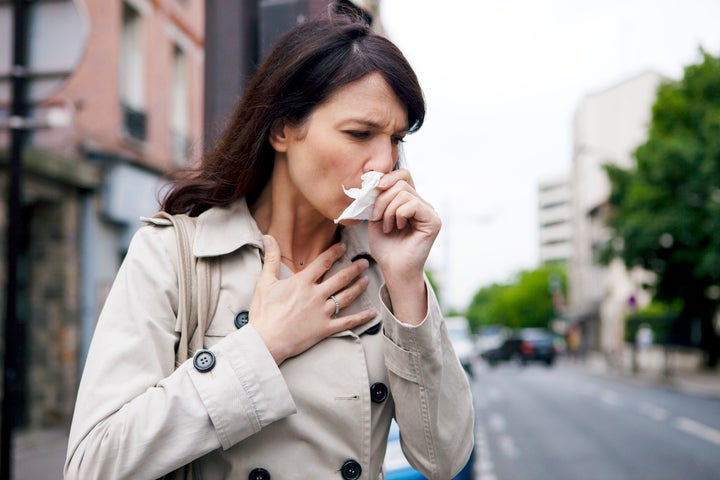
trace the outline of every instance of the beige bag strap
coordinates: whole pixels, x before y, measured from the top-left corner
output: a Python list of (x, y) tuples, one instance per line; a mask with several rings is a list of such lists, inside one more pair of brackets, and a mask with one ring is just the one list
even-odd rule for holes
[[(192, 249), (196, 226), (196, 219), (184, 214), (173, 215), (162, 211), (154, 215), (154, 219), (164, 220), (162, 224), (171, 225), (175, 228), (178, 257), (178, 320), (180, 324), (180, 337), (176, 355), (176, 368), (194, 355), (195, 351), (204, 347), (204, 336), (217, 307), (220, 284), (220, 261), (218, 257), (198, 258), (193, 256)], [(192, 462), (163, 477), (168, 480), (191, 480), (199, 478), (197, 470), (197, 462)]]
[(205, 334), (217, 306), (220, 282), (219, 259), (215, 257), (203, 258), (197, 258), (192, 255), (192, 247), (196, 226), (195, 219), (184, 214), (172, 215), (162, 210), (153, 217), (169, 221), (175, 227), (178, 256), (178, 319), (180, 326), (180, 337), (176, 355), (176, 367), (194, 355), (195, 351), (204, 347), (203, 342)]

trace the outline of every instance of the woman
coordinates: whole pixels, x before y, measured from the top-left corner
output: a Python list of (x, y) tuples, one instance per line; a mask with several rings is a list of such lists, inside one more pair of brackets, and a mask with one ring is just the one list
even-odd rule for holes
[[(429, 478), (447, 480), (460, 470), (472, 451), (472, 407), (467, 380), (453, 352), (435, 299), (423, 275), (424, 263), (441, 226), (436, 212), (415, 191), (409, 171), (397, 168), (400, 142), (423, 124), (423, 96), (412, 69), (394, 44), (370, 32), (367, 26), (343, 17), (306, 22), (281, 39), (250, 83), (223, 136), (194, 173), (175, 182), (162, 207), (169, 212), (197, 216), (193, 255), (220, 258), (221, 280), (216, 309), (203, 343), (208, 350), (174, 369), (178, 296), (177, 257), (173, 228), (145, 226), (135, 236), (99, 320), (80, 387), (65, 468), (66, 478), (158, 478), (192, 461), (198, 478), (303, 479), (379, 479), (391, 418), (400, 425), (404, 450), (412, 464)], [(360, 187), (360, 176), (371, 171), (383, 173), (370, 221), (334, 221), (351, 202), (342, 187)]]

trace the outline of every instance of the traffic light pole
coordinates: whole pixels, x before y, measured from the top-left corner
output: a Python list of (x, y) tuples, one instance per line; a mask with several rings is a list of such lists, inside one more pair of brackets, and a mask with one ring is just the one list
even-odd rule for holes
[(6, 278), (4, 345), (2, 413), (0, 439), (0, 478), (10, 480), (12, 476), (12, 433), (15, 414), (17, 410), (18, 386), (17, 378), (18, 356), (19, 351), (17, 343), (18, 333), (17, 300), (18, 278), (17, 279), (18, 255), (20, 250), (22, 153), (26, 136), (25, 121), (27, 110), (26, 98), (28, 16), (27, 11), (27, 2), (23, 0), (13, 0), (13, 49), (11, 77), (12, 79), (11, 92), (12, 99), (10, 121), (10, 154), (7, 179), (8, 194)]

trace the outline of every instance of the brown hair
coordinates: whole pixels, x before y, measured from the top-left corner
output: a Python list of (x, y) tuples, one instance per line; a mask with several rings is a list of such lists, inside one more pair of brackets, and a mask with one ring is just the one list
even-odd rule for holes
[(195, 216), (212, 207), (226, 205), (244, 196), (252, 203), (258, 196), (269, 180), (273, 169), (275, 152), (269, 142), (270, 128), (276, 120), (282, 119), (294, 125), (300, 125), (314, 109), (339, 88), (374, 72), (381, 74), (407, 109), (410, 133), (420, 128), (424, 120), (425, 106), (422, 91), (413, 70), (399, 49), (387, 39), (372, 32), (367, 24), (344, 15), (338, 15), (299, 24), (281, 38), (249, 82), (243, 97), (233, 113), (226, 128), (214, 144), (204, 155), (198, 168), (187, 170), (175, 180), (163, 201), (163, 209), (170, 213), (188, 213)]

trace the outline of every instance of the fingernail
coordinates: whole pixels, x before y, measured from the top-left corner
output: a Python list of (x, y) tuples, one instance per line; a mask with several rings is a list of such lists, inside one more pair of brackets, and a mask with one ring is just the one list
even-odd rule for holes
[(380, 216), (380, 212), (379, 209), (373, 209), (372, 214), (371, 216), (372, 220), (378, 220)]

